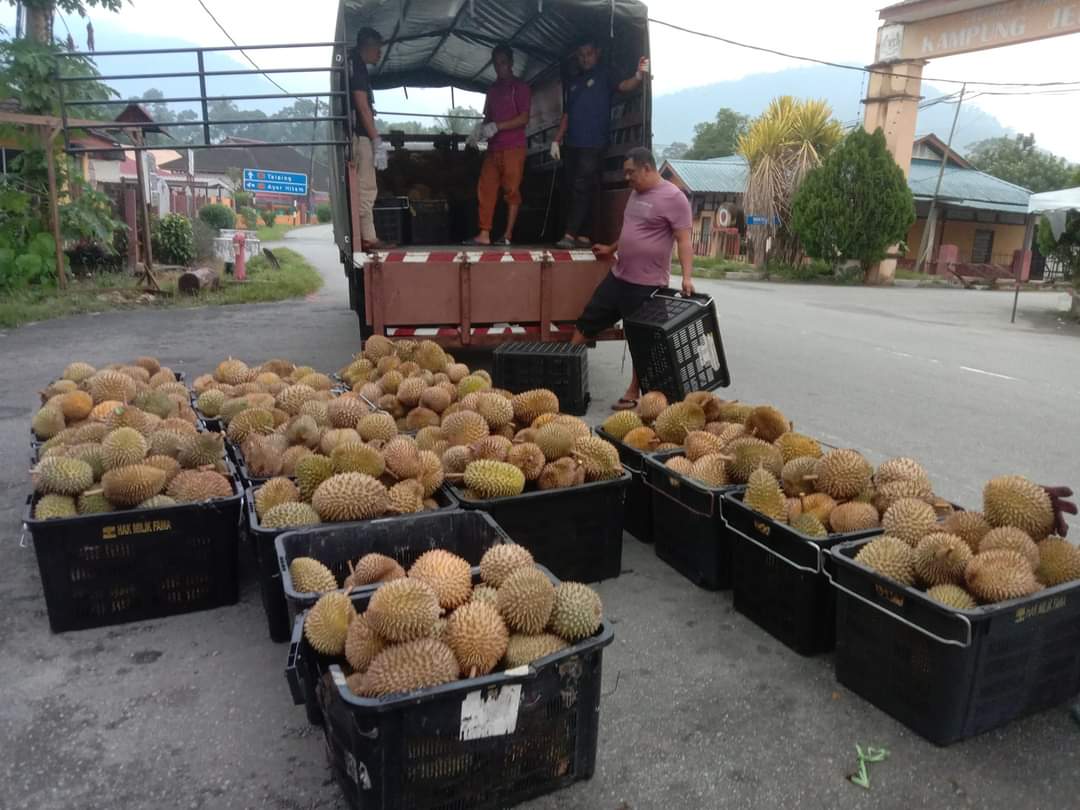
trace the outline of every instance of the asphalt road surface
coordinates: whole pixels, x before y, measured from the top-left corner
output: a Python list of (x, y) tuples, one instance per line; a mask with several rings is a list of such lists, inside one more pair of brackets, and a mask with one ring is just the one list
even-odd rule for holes
[[(0, 336), (0, 491), (0, 605), (0, 782), (4, 808), (43, 810), (98, 808), (278, 808), (292, 810), (346, 807), (327, 770), (321, 735), (291, 703), (282, 673), (287, 649), (268, 640), (256, 582), (246, 558), (238, 606), (154, 621), (58, 635), (49, 633), (34, 552), (19, 545), (27, 478), (27, 430), (38, 390), (74, 358), (98, 364), (148, 353), (194, 377), (230, 354), (256, 361), (278, 355), (334, 371), (360, 347), (328, 227), (290, 233), (288, 243), (318, 265), (328, 284), (310, 300), (271, 305), (103, 314), (28, 325)], [(835, 682), (831, 657), (800, 658), (733, 610), (730, 592), (705, 593), (657, 560), (650, 547), (626, 537), (623, 575), (598, 586), (617, 638), (605, 653), (599, 753), (595, 778), (526, 806), (591, 810), (731, 808), (1057, 808), (1074, 806), (1080, 789), (1080, 728), (1064, 706), (945, 749), (934, 747)], [(1080, 483), (1076, 427), (1080, 395), (1080, 329), (1059, 319), (1056, 295), (1025, 294), (1016, 326), (1009, 326), (1009, 294), (927, 290), (880, 290), (701, 282), (716, 298), (734, 382), (728, 396), (778, 405), (805, 431), (837, 445), (860, 448), (875, 462), (896, 454), (914, 455), (928, 467), (941, 496), (977, 506), (982, 483), (996, 473), (1019, 472), (1044, 483)], [(625, 385), (621, 346), (612, 344), (590, 352), (594, 420), (600, 418)], [(855, 767), (855, 743), (890, 749), (888, 761), (872, 767), (869, 793), (845, 781)]]

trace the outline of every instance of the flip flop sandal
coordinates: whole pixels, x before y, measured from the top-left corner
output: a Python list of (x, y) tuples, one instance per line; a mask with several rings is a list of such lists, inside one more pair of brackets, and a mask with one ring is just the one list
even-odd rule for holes
[(627, 411), (636, 408), (638, 404), (638, 400), (625, 398), (621, 398), (610, 407), (614, 411)]

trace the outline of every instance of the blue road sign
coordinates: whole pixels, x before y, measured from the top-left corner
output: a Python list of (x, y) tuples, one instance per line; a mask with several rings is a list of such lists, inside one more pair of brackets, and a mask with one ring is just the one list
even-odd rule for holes
[[(768, 218), (764, 216), (754, 215), (746, 215), (746, 224), (749, 226), (765, 226), (768, 222)], [(778, 226), (781, 224), (779, 216), (774, 216), (772, 225)]]
[(261, 192), (305, 196), (308, 192), (308, 176), (303, 173), (298, 173), (267, 171), (255, 169), (243, 169), (243, 190), (253, 192)]

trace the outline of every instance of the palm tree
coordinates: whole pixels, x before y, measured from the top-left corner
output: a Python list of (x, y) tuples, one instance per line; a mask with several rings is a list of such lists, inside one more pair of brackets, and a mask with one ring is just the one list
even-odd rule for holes
[(791, 202), (795, 193), (809, 172), (820, 165), (830, 150), (843, 139), (843, 131), (839, 123), (832, 119), (832, 110), (825, 101), (817, 100), (800, 101), (789, 96), (782, 96), (773, 100), (763, 114), (752, 123), (747, 133), (740, 138), (738, 151), (748, 162), (750, 170), (744, 200), (745, 212), (765, 218), (767, 225), (754, 227), (748, 232), (756, 262), (764, 263), (767, 240), (772, 239), (770, 254), (782, 261), (795, 262), (799, 252), (798, 241), (789, 228)]

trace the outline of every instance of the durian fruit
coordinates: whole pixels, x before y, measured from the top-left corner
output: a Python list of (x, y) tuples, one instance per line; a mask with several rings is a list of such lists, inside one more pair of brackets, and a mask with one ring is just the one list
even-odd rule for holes
[(481, 559), (479, 568), (482, 581), (493, 588), (500, 588), (510, 575), (521, 569), (531, 569), (534, 565), (533, 555), (524, 547), (513, 543), (500, 544), (490, 547), (484, 554)]
[(45, 406), (36, 412), (32, 420), (31, 427), (37, 439), (46, 440), (52, 438), (64, 430), (66, 424), (64, 415), (59, 407)]
[(370, 625), (384, 640), (397, 643), (427, 638), (439, 617), (440, 609), (438, 598), (434, 590), (424, 582), (409, 578), (404, 578), (382, 583), (372, 596), (365, 614)]
[(860, 549), (854, 560), (877, 572), (906, 586), (914, 585), (915, 578), (915, 550), (905, 541), (899, 538), (886, 535), (872, 540)]
[(613, 438), (620, 441), (632, 430), (642, 427), (643, 423), (641, 418), (635, 411), (619, 411), (608, 417), (602, 424), (602, 429)]
[(585, 481), (585, 470), (583, 466), (576, 458), (566, 457), (546, 465), (537, 481), (538, 490), (562, 489), (582, 485)]
[(854, 501), (836, 506), (829, 514), (828, 522), (832, 531), (836, 533), (847, 533), (864, 531), (876, 528), (881, 525), (880, 518), (877, 511), (872, 504)]
[(565, 649), (570, 645), (558, 636), (548, 633), (534, 635), (514, 634), (509, 637), (504, 661), (507, 669), (512, 669), (530, 664), (535, 661)]
[(466, 468), (464, 475), (465, 486), (474, 492), (483, 500), (521, 495), (525, 485), (525, 478), (521, 470), (509, 463), (486, 460), (478, 460), (470, 463)]
[(122, 427), (110, 432), (102, 441), (102, 457), (104, 469), (108, 470), (139, 463), (146, 458), (149, 446), (143, 435), (133, 428)]
[(984, 488), (983, 499), (983, 512), (989, 524), (993, 527), (1011, 526), (1023, 530), (1037, 543), (1047, 537), (1054, 525), (1054, 513), (1050, 497), (1043, 488), (1020, 476), (1010, 475), (991, 479)]
[(824, 525), (813, 514), (800, 514), (790, 519), (790, 525), (793, 530), (803, 535), (815, 538), (823, 538), (828, 536), (828, 532)]
[(683, 444), (687, 456), (690, 461), (695, 462), (703, 456), (722, 453), (725, 445), (721, 438), (705, 430), (689, 432)]
[(800, 498), (801, 512), (814, 515), (819, 521), (828, 526), (832, 511), (836, 508), (837, 504), (832, 498), (824, 493), (817, 492)]
[(323, 594), (307, 613), (304, 623), (304, 634), (309, 643), (316, 652), (330, 656), (338, 656), (344, 653), (346, 640), (350, 624), (357, 615), (351, 600), (346, 594), (336, 591)]
[(1080, 549), (1062, 538), (1053, 536), (1038, 543), (1039, 563), (1036, 573), (1038, 580), (1046, 586), (1050, 587), (1080, 579)]
[(414, 514), (424, 510), (424, 494), (423, 487), (416, 479), (406, 479), (391, 486), (388, 491), (388, 500), (386, 508), (387, 514), (396, 515)]
[(363, 441), (367, 442), (376, 440), (387, 442), (398, 434), (397, 424), (393, 416), (384, 412), (377, 412), (365, 415), (357, 422), (356, 429)]
[(728, 473), (734, 483), (748, 483), (750, 476), (755, 470), (762, 469), (767, 471), (775, 478), (781, 477), (784, 464), (781, 452), (775, 446), (762, 442), (752, 442), (748, 441), (737, 445), (728, 454), (734, 456), (728, 464)]
[(318, 446), (319, 451), (324, 455), (329, 457), (338, 446), (348, 443), (353, 443), (362, 444), (363, 442), (358, 432), (352, 429), (336, 429), (330, 428), (323, 433)]
[(134, 399), (138, 390), (135, 380), (128, 376), (116, 371), (105, 370), (98, 372), (85, 381), (95, 405), (108, 401), (114, 401), (126, 404)]
[(299, 593), (322, 593), (328, 591), (336, 590), (338, 586), (336, 578), (332, 572), (322, 562), (310, 557), (297, 557), (289, 563), (289, 573), (294, 590)]
[(218, 364), (213, 373), (214, 380), (231, 385), (238, 385), (248, 381), (251, 376), (251, 371), (245, 362), (231, 357)]
[(240, 444), (251, 435), (268, 435), (274, 431), (275, 426), (274, 415), (270, 410), (258, 408), (249, 408), (237, 414), (229, 423), (226, 432), (229, 440), (235, 444)]
[(507, 625), (512, 631), (529, 635), (541, 633), (549, 622), (555, 601), (555, 588), (545, 574), (537, 568), (520, 568), (508, 576), (498, 588), (497, 607)]
[(693, 472), (693, 463), (688, 460), (685, 456), (674, 456), (665, 462), (665, 467), (681, 475), (689, 477)]
[(231, 497), (234, 493), (233, 485), (229, 479), (219, 473), (212, 471), (183, 470), (170, 481), (166, 489), (166, 494), (181, 503), (191, 503), (202, 502), (213, 499)]
[(225, 452), (223, 435), (216, 432), (206, 432), (186, 437), (181, 446), (177, 459), (184, 469), (195, 469), (211, 465), (215, 465), (223, 459)]
[(157, 424), (160, 420), (132, 406), (118, 406), (106, 415), (105, 422), (111, 431), (123, 427), (133, 428), (145, 436), (150, 435), (156, 428)]
[(786, 464), (797, 458), (811, 458), (816, 459), (822, 457), (822, 450), (820, 444), (812, 438), (796, 432), (789, 431), (782, 434), (775, 440), (774, 444), (781, 452), (784, 463)]
[(510, 439), (501, 435), (494, 435), (485, 437), (469, 446), (473, 460), (483, 460), (505, 461), (513, 445)]
[(929, 481), (929, 476), (925, 469), (916, 460), (905, 457), (896, 457), (883, 462), (878, 468), (873, 477), (874, 484), (879, 487), (897, 481)]
[(441, 456), (441, 462), (446, 473), (451, 475), (462, 474), (468, 465), (473, 459), (471, 451), (468, 446), (460, 445), (448, 447)]
[(655, 449), (660, 442), (659, 438), (651, 428), (642, 426), (631, 430), (624, 436), (622, 440), (625, 445), (640, 451), (650, 451)]
[(76, 503), (75, 498), (69, 495), (47, 494), (40, 497), (34, 506), (33, 515), (35, 520), (46, 520), (73, 517), (79, 514)]
[(956, 511), (946, 517), (941, 527), (944, 532), (956, 535), (965, 541), (974, 553), (979, 552), (979, 544), (983, 537), (990, 531), (991, 527), (986, 521), (981, 512), (967, 511)]
[(371, 446), (360, 442), (349, 441), (336, 446), (330, 455), (330, 459), (334, 473), (362, 473), (378, 479), (385, 471), (385, 461), (382, 453)]
[(653, 424), (653, 428), (659, 438), (663, 441), (682, 444), (690, 432), (703, 429), (706, 422), (704, 411), (701, 407), (692, 403), (681, 402), (671, 405), (659, 414)]
[(414, 641), (385, 648), (374, 658), (361, 678), (356, 682), (355, 691), (363, 697), (381, 697), (436, 686), (454, 681), (458, 678), (459, 664), (453, 652), (445, 642), (429, 638)]
[(525, 477), (526, 481), (535, 481), (540, 477), (546, 463), (545, 457), (540, 447), (533, 443), (521, 443), (512, 445), (507, 455), (506, 461), (520, 469)]
[(774, 520), (783, 523), (787, 521), (786, 498), (777, 480), (769, 471), (759, 468), (750, 474), (746, 492), (744, 496), (744, 502), (747, 507)]
[(80, 421), (88, 418), (93, 408), (93, 400), (86, 391), (77, 390), (68, 392), (62, 395), (60, 399), (60, 409), (66, 422)]
[(578, 438), (574, 444), (572, 454), (582, 465), (585, 471), (585, 481), (592, 482), (609, 480), (619, 477), (622, 473), (622, 468), (617, 449), (609, 442), (596, 436), (585, 435)]
[(942, 604), (955, 609), (968, 610), (977, 608), (977, 602), (964, 588), (954, 584), (943, 584), (932, 587), (927, 590), (927, 596)]
[(637, 412), (643, 422), (647, 425), (651, 425), (657, 418), (669, 405), (667, 398), (662, 392), (657, 391), (653, 391), (644, 394), (640, 399), (637, 408)]
[(459, 411), (444, 417), (442, 427), (447, 440), (451, 446), (469, 446), (490, 434), (490, 428), (484, 417), (473, 411)]
[(285, 437), (291, 446), (300, 445), (313, 449), (318, 447), (321, 437), (321, 430), (315, 417), (308, 414), (300, 414), (294, 417), (286, 424)]
[(887, 534), (902, 539), (915, 549), (924, 536), (936, 530), (937, 526), (937, 516), (933, 507), (921, 500), (909, 498), (896, 501), (883, 515), (881, 524)]
[(93, 366), (87, 363), (77, 361), (69, 364), (65, 368), (62, 375), (62, 379), (78, 383), (83, 382), (93, 376), (97, 371)]
[[(718, 437), (725, 447), (733, 441), (738, 438), (746, 436), (745, 426), (741, 424), (728, 423), (724, 422), (714, 422), (706, 424), (705, 430)], [(778, 442), (776, 446), (782, 448)]]
[(353, 619), (349, 626), (345, 643), (345, 657), (349, 664), (356, 672), (361, 673), (365, 672), (372, 662), (385, 647), (385, 643), (369, 624), (366, 614), (360, 614)]
[(115, 507), (106, 499), (103, 492), (99, 489), (93, 489), (82, 493), (78, 498), (76, 504), (77, 511), (79, 515), (106, 513), (114, 511)]
[(343, 584), (344, 588), (352, 588), (405, 578), (407, 573), (398, 562), (392, 558), (378, 553), (368, 553), (359, 559), (355, 565), (350, 562), (350, 573)]
[(335, 474), (331, 459), (321, 455), (313, 454), (298, 461), (295, 470), (296, 483), (299, 490), (301, 499), (305, 501), (310, 501), (318, 487), (329, 478)]
[(513, 423), (514, 413), (512, 402), (496, 393), (490, 392), (482, 392), (477, 395), (475, 410), (485, 419), (490, 429), (497, 430)]
[(969, 562), (965, 571), (965, 582), (967, 590), (981, 603), (999, 602), (1031, 595), (1042, 588), (1036, 578), (1028, 560), (1019, 553), (1003, 549), (977, 553)]
[(133, 465), (105, 472), (102, 477), (101, 484), (105, 497), (114, 505), (120, 507), (132, 507), (160, 493), (165, 485), (166, 473), (158, 468), (145, 465)]
[(872, 502), (880, 513), (884, 514), (896, 501), (908, 498), (923, 500), (929, 503), (933, 500), (932, 488), (928, 480), (922, 479), (914, 480), (900, 480), (877, 486), (872, 497)]
[(817, 459), (811, 456), (800, 456), (786, 462), (782, 468), (780, 480), (786, 494), (791, 497), (811, 494), (815, 489)]
[[(305, 404), (316, 399), (319, 395), (311, 386), (294, 384), (286, 387), (278, 393), (275, 399), (276, 406), (290, 415), (298, 415)], [(329, 418), (329, 402), (326, 407), (327, 421)]]
[(556, 414), (560, 411), (558, 397), (552, 391), (545, 389), (535, 389), (518, 394), (512, 398), (512, 404), (515, 420), (522, 425), (529, 425), (539, 416), (543, 414)]
[(749, 416), (754, 411), (754, 406), (737, 401), (729, 401), (721, 404), (718, 415), (720, 421), (744, 425)]
[(490, 605), (495, 608), (497, 604), (497, 589), (485, 584), (474, 586), (470, 602), (473, 603), (485, 603)]
[(490, 673), (503, 657), (506, 651), (509, 633), (500, 613), (494, 606), (480, 602), (471, 602), (456, 609), (448, 619), (443, 638), (452, 650), (460, 666), (460, 673), (466, 677), (476, 677)]
[(816, 488), (837, 500), (846, 500), (854, 497), (867, 488), (871, 483), (873, 469), (863, 456), (856, 451), (847, 449), (837, 449), (827, 453), (818, 461)]
[(463, 399), (471, 394), (479, 393), (491, 389), (491, 383), (480, 375), (474, 373), (467, 376), (460, 381), (457, 386), (457, 394), (459, 399)]
[(157, 495), (149, 498), (139, 504), (137, 508), (142, 509), (156, 509), (176, 506), (177, 502), (173, 499), (165, 495)]
[(371, 335), (364, 342), (362, 352), (364, 358), (376, 364), (381, 359), (394, 353), (395, 349), (393, 341), (382, 335)]
[(424, 340), (418, 344), (413, 354), (415, 361), (422, 369), (433, 372), (444, 372), (449, 364), (448, 356), (440, 345), (431, 340)]
[(939, 532), (926, 535), (915, 548), (914, 565), (916, 581), (920, 586), (925, 587), (948, 584), (959, 584), (963, 582), (966, 566), (973, 556), (971, 550), (963, 540), (956, 536)]
[(159, 455), (146, 457), (142, 462), (143, 464), (160, 469), (165, 472), (166, 476), (165, 482), (167, 486), (181, 470), (180, 464), (173, 458), (169, 456)]
[(1040, 560), (1039, 549), (1033, 540), (1022, 530), (1011, 527), (1001, 527), (990, 530), (981, 540), (978, 549), (979, 553), (1000, 549), (1004, 549), (1014, 551), (1022, 555), (1027, 560), (1034, 570), (1038, 568)]
[(94, 484), (94, 472), (90, 464), (79, 459), (56, 456), (49, 456), (39, 461), (32, 472), (35, 493), (75, 496), (88, 489)]
[(551, 422), (540, 427), (536, 432), (534, 443), (539, 446), (547, 461), (554, 461), (572, 454), (576, 437), (575, 433), (566, 425)]
[(748, 434), (768, 442), (772, 443), (791, 430), (791, 422), (777, 409), (768, 405), (755, 407), (746, 418), (745, 425)]
[(273, 507), (284, 503), (297, 502), (301, 500), (300, 491), (292, 481), (284, 477), (276, 477), (267, 481), (254, 491), (254, 503), (257, 516), (261, 519)]
[(352, 396), (347, 397), (343, 396), (332, 400), (327, 403), (327, 420), (332, 427), (340, 429), (345, 428), (355, 428), (360, 419), (370, 412), (368, 406), (356, 397)]
[(702, 456), (693, 462), (689, 476), (710, 488), (718, 488), (726, 486), (730, 483), (728, 476), (727, 458), (717, 453)]
[(323, 522), (335, 522), (364, 520), (380, 516), (386, 511), (389, 501), (388, 490), (376, 478), (360, 473), (343, 473), (333, 475), (318, 485), (311, 498), (311, 504)]
[(599, 595), (591, 588), (584, 584), (573, 582), (563, 582), (555, 588), (555, 600), (547, 628), (551, 632), (570, 642), (576, 642), (591, 636), (599, 629), (602, 617), (602, 605)]

